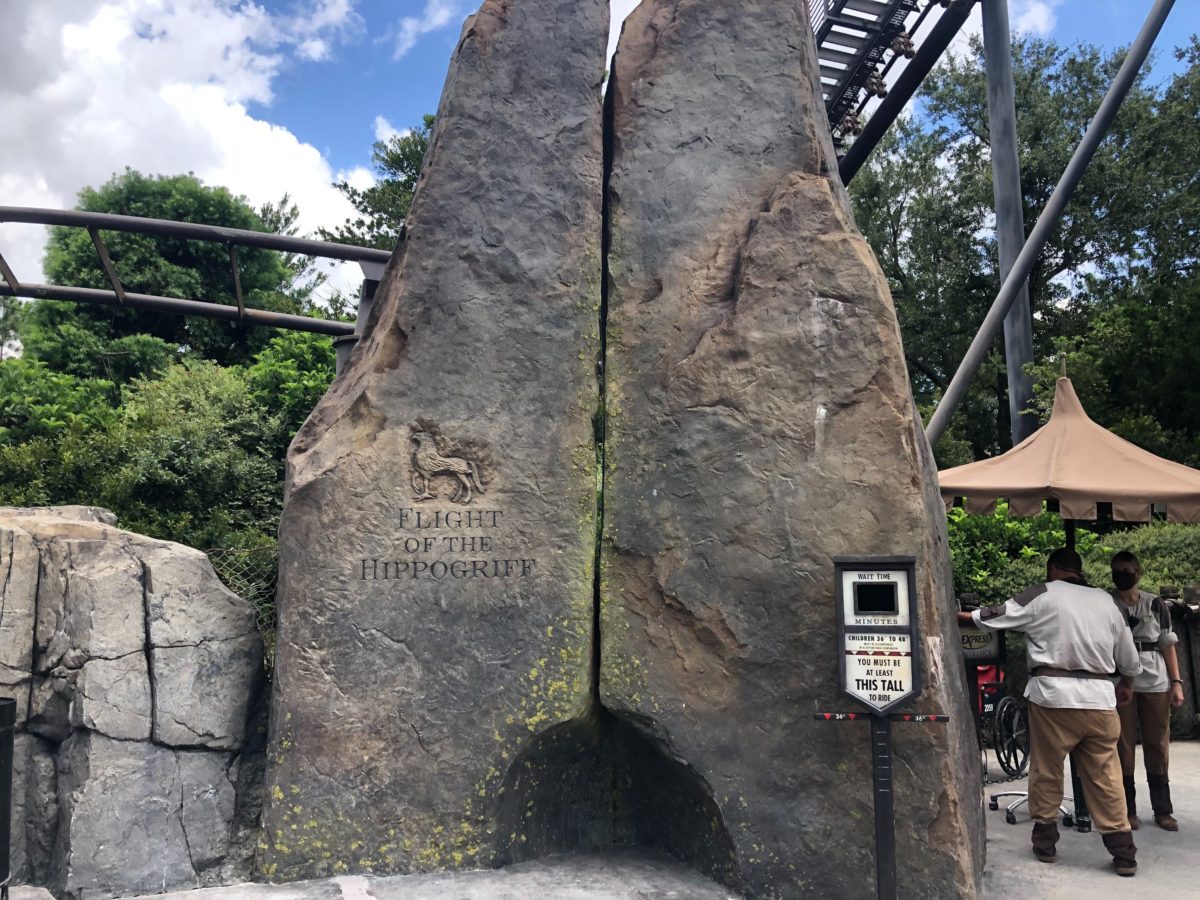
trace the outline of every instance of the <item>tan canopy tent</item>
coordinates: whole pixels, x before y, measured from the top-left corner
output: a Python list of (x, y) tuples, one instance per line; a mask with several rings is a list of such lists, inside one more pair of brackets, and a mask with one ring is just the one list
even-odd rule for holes
[(1122, 439), (1092, 421), (1085, 412), (1068, 377), (1058, 378), (1053, 412), (1047, 424), (1004, 455), (939, 472), (940, 490), (948, 506), (961, 496), (969, 514), (989, 514), (998, 499), (1008, 499), (1011, 515), (1030, 516), (1041, 513), (1043, 500), (1057, 499), (1063, 519), (1096, 519), (1098, 503), (1112, 503), (1113, 519), (1125, 521), (1149, 521), (1153, 505), (1164, 505), (1169, 522), (1200, 522), (1200, 471), (1160, 458)]

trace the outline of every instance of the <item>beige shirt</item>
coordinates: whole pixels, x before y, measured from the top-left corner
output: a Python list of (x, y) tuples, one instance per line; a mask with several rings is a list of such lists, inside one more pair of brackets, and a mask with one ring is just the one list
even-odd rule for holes
[(1178, 642), (1178, 636), (1173, 632), (1170, 612), (1163, 600), (1145, 591), (1138, 591), (1138, 600), (1132, 607), (1124, 603), (1114, 590), (1112, 594), (1119, 613), (1126, 618), (1136, 620), (1130, 624), (1134, 641), (1142, 645), (1153, 644), (1155, 648), (1139, 650), (1142, 672), (1134, 680), (1133, 687), (1136, 692), (1155, 693), (1166, 692), (1170, 687), (1169, 677), (1162, 651)]
[[(1055, 581), (1036, 585), (1002, 605), (976, 610), (971, 616), (980, 627), (995, 629), (1014, 629), (1025, 633), (1030, 671), (1039, 666), (1101, 674), (1119, 673), (1131, 677), (1141, 672), (1141, 664), (1125, 618), (1114, 605), (1111, 596), (1105, 591), (1064, 581)], [(1113, 680), (1052, 676), (1030, 676), (1024, 697), (1044, 707), (1083, 709), (1115, 709), (1116, 701)]]

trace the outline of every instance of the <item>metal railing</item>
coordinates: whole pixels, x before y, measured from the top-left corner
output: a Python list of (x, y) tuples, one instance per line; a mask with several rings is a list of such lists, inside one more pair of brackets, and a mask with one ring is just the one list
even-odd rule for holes
[(838, 0), (808, 0), (808, 5), (810, 16), (810, 22), (814, 33), (816, 33), (836, 4)]
[(882, 76), (879, 68), (890, 50), (897, 57), (899, 42), (907, 38), (906, 22), (910, 15), (918, 10), (918, 0), (809, 0), (809, 8), (818, 51), (821, 81), (831, 128), (838, 143), (844, 136), (843, 121), (866, 91), (863, 104), (882, 88)]
[[(142, 309), (244, 322), (251, 324), (339, 336), (354, 334), (355, 324), (248, 307), (242, 292), (237, 250), (238, 246), (358, 262), (367, 278), (376, 280), (392, 254), (384, 250), (235, 228), (93, 212), (0, 206), (0, 222), (86, 228), (113, 290), (24, 282), (20, 281), (0, 253), (0, 295), (59, 300)], [(106, 230), (220, 243), (228, 248), (233, 305), (216, 300), (183, 299), (129, 292), (121, 279), (99, 231)]]

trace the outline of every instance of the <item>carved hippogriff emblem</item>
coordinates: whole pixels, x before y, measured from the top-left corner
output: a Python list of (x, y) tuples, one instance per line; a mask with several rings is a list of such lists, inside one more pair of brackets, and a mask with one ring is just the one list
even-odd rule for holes
[(484, 494), (484, 488), (481, 482), (477, 462), (460, 457), (444, 456), (439, 453), (434, 437), (426, 431), (412, 432), (411, 438), (416, 446), (413, 455), (412, 485), (415, 492), (414, 502), (437, 498), (429, 489), (432, 479), (438, 476), (451, 476), (457, 480), (457, 489), (451, 500), (466, 505), (471, 502), (475, 493)]

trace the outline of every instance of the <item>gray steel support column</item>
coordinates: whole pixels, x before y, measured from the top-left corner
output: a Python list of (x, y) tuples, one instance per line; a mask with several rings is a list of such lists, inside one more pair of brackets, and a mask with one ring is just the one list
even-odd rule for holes
[[(982, 21), (988, 93), (989, 126), (1000, 275), (1001, 284), (1007, 278), (1025, 242), (1023, 222), (1023, 200), (1018, 149), (1008, 0), (982, 0)], [(1037, 429), (1037, 418), (1029, 411), (1033, 397), (1033, 378), (1025, 372), (1025, 365), (1033, 362), (1032, 322), (1028, 282), (1025, 281), (1004, 321), (1004, 338), (1012, 445), (1018, 444)]]
[(360, 290), (360, 297), (353, 334), (341, 336), (334, 339), (335, 355), (335, 375), (341, 375), (348, 363), (355, 346), (366, 331), (376, 292), (385, 269), (385, 262), (359, 261), (364, 277)]
[(972, 379), (981, 365), (1004, 318), (1058, 223), (1064, 210), (1144, 62), (1174, 4), (1174, 0), (1157, 0), (1129, 51), (1116, 77), (1026, 242), (925, 430), (926, 438), (931, 446), (936, 446), (949, 424), (951, 417), (960, 404)]

